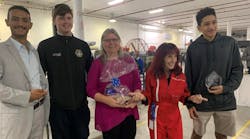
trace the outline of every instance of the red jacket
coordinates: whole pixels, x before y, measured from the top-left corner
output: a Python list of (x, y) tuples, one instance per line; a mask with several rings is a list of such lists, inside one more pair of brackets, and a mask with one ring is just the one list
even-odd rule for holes
[[(151, 114), (151, 107), (152, 103), (156, 103), (155, 116), (154, 125), (153, 129), (151, 128), (149, 124), (151, 139), (159, 139), (168, 137), (168, 139), (181, 139), (183, 138), (181, 117), (178, 105), (178, 103), (180, 100), (183, 104), (186, 98), (186, 97), (190, 96), (190, 93), (187, 88), (186, 79), (184, 74), (182, 73), (179, 75), (172, 74), (171, 73), (169, 85), (166, 76), (159, 79), (158, 79), (153, 75), (147, 72), (146, 77), (146, 89), (143, 94), (147, 97), (149, 104), (148, 116), (149, 120), (149, 122), (152, 117)], [(166, 131), (168, 131), (166, 133), (162, 134), (162, 133)], [(155, 133), (157, 133), (157, 137), (156, 138)], [(163, 130), (163, 132), (161, 131), (159, 130)], [(158, 81), (158, 86), (157, 84)]]

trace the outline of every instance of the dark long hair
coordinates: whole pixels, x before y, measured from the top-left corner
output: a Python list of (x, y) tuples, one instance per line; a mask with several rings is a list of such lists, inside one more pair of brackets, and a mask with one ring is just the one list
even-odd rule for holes
[(148, 72), (152, 74), (156, 77), (161, 78), (163, 76), (165, 76), (164, 65), (165, 67), (164, 59), (166, 55), (172, 54), (176, 54), (177, 56), (177, 61), (175, 65), (174, 69), (170, 70), (170, 72), (176, 74), (174, 75), (178, 75), (182, 72), (182, 68), (178, 65), (180, 59), (179, 54), (180, 54), (179, 50), (175, 44), (171, 43), (164, 43), (160, 45), (156, 51), (155, 55), (151, 64), (148, 70)]

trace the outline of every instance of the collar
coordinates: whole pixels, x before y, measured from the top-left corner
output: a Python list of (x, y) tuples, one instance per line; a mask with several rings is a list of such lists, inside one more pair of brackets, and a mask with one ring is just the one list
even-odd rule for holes
[(73, 36), (66, 36), (58, 34), (56, 34), (56, 37), (60, 39), (64, 39), (68, 40), (73, 38), (75, 36), (71, 35)]
[(216, 41), (220, 39), (221, 37), (220, 33), (216, 33), (216, 35), (214, 39), (215, 40), (209, 41), (203, 37), (203, 35), (200, 36), (197, 40), (197, 42), (206, 43), (208, 43)]
[[(11, 37), (10, 38), (11, 41), (18, 50), (19, 51), (22, 49), (27, 49), (23, 47), (26, 47), (22, 45), (24, 44), (22, 44), (16, 40)], [(32, 51), (32, 46), (30, 42), (27, 41), (27, 44), (26, 44), (30, 51), (31, 49)]]
[[(57, 30), (57, 34), (61, 36), (66, 36), (68, 35), (64, 35), (58, 31)], [(71, 31), (71, 35), (68, 36), (73, 36), (72, 32)]]

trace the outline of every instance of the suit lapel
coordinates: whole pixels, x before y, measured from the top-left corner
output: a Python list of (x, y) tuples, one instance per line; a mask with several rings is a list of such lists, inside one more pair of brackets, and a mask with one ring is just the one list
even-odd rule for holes
[(30, 79), (27, 68), (25, 66), (24, 62), (23, 62), (21, 57), (18, 51), (14, 45), (9, 38), (7, 41), (7, 46), (9, 47), (7, 47), (12, 55), (15, 59), (19, 66), (23, 69), (24, 73), (28, 80), (29, 79)]

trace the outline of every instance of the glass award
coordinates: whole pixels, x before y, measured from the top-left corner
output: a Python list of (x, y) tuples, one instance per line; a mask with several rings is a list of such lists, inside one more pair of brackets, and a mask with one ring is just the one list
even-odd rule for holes
[(124, 85), (122, 85), (120, 84), (120, 80), (117, 78), (112, 78), (112, 83), (107, 85), (105, 90), (105, 94), (111, 96), (117, 100), (119, 104), (126, 104), (131, 98), (128, 94), (130, 91), (128, 87)]
[(205, 84), (207, 88), (212, 88), (210, 87), (221, 85), (222, 83), (222, 78), (217, 72), (213, 71), (206, 77), (205, 82)]

